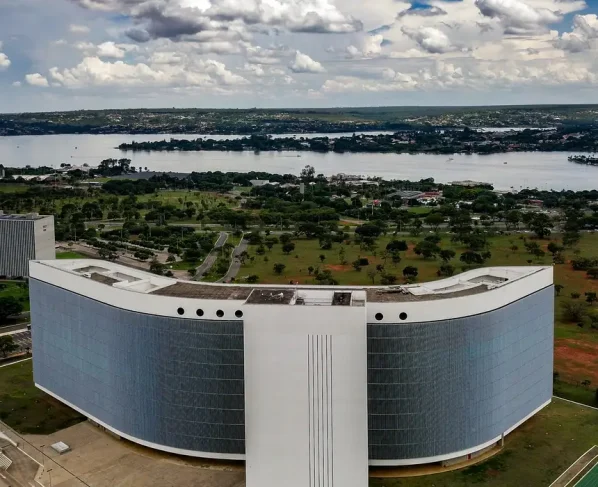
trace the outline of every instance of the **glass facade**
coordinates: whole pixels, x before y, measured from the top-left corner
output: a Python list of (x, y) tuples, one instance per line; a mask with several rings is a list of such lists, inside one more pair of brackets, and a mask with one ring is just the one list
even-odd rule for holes
[(554, 325), (553, 310), (554, 290), (551, 286), (494, 311), (464, 318), (422, 323), (368, 324), (368, 388), (369, 460), (397, 460), (423, 458), (448, 454), (476, 447), (497, 437), (552, 398), (552, 386)]
[[(219, 321), (156, 316), (120, 309), (31, 278), (30, 285), (35, 382), (95, 418), (121, 432), (138, 439), (171, 448), (227, 455), (245, 454), (244, 361), (243, 320)], [(492, 312), (456, 319), (421, 323), (367, 324), (369, 460), (405, 460), (441, 456), (476, 447), (502, 434), (552, 397), (554, 288), (548, 287)]]
[(243, 322), (182, 319), (143, 314), (120, 309), (42, 282), (32, 279), (30, 285), (35, 382), (94, 417), (121, 432), (145, 441), (174, 448), (223, 454), (245, 454)]

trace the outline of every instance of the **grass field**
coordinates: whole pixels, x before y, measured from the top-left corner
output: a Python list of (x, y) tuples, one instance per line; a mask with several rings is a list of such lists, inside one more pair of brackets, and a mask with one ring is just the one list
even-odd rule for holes
[(7, 297), (11, 296), (16, 298), (22, 303), (23, 307), (23, 311), (29, 311), (30, 307), (29, 298), (29, 294), (28, 289), (20, 286), (21, 283), (19, 283), (12, 281), (2, 281), (0, 284), (0, 297)]
[(59, 259), (85, 259), (89, 258), (89, 257), (77, 252), (71, 251), (65, 251), (61, 252), (57, 252), (56, 254), (56, 258)]
[(70, 426), (84, 420), (83, 416), (47, 395), (34, 386), (32, 376), (32, 360), (0, 367), (0, 419), (20, 433), (41, 434), (48, 434)]
[[(413, 248), (423, 237), (398, 236), (398, 240), (408, 240), (409, 250), (401, 253), (402, 260), (396, 267), (388, 258), (385, 264), (382, 255), (387, 243), (394, 237), (388, 236), (379, 238), (376, 252), (362, 251), (358, 244), (334, 244), (331, 250), (321, 250), (318, 240), (295, 239), (296, 249), (288, 255), (283, 254), (280, 243), (276, 245), (263, 256), (256, 255), (256, 246), (250, 246), (248, 251), (255, 261), (246, 260), (239, 273), (240, 277), (255, 274), (259, 276), (262, 283), (276, 283), (287, 284), (291, 281), (303, 284), (318, 284), (308, 271), (309, 267), (328, 269), (341, 285), (373, 285), (367, 270), (374, 269), (377, 264), (383, 264), (386, 272), (397, 276), (399, 282), (403, 282), (402, 269), (409, 265), (419, 269), (418, 281), (423, 282), (438, 279), (437, 271), (441, 262), (437, 259), (425, 259), (415, 254)], [(574, 256), (572, 252), (566, 252), (567, 263), (554, 265), (555, 283), (564, 286), (560, 297), (556, 297), (555, 314), (555, 369), (563, 380), (575, 384), (590, 379), (593, 391), (598, 385), (598, 331), (587, 327), (581, 328), (575, 323), (566, 323), (561, 320), (561, 309), (564, 302), (569, 300), (572, 292), (582, 293), (591, 291), (598, 292), (598, 280), (587, 279), (585, 271), (573, 271), (568, 261)], [(485, 265), (529, 265), (529, 259), (534, 264), (553, 265), (550, 253), (538, 260), (526, 252), (521, 234), (495, 236), (490, 240), (492, 256)], [(578, 247), (580, 256), (598, 256), (598, 234), (584, 234)], [(453, 249), (458, 254), (451, 263), (460, 273), (462, 267), (458, 257), (466, 248), (452, 242), (446, 234), (439, 246), (444, 249)], [(370, 264), (357, 272), (350, 264), (359, 257), (368, 258)], [(283, 263), (286, 267), (281, 275), (276, 275), (273, 269), (274, 263)], [(342, 266), (339, 253), (340, 247), (344, 248), (346, 264)], [(550, 240), (544, 240), (539, 243), (545, 250)], [(374, 278), (374, 284), (380, 284), (380, 274)], [(582, 390), (575, 395), (587, 396), (586, 392)], [(324, 262), (320, 261), (319, 255), (325, 256)], [(596, 405), (586, 400), (580, 402)], [(510, 250), (517, 245), (518, 251)]]
[(598, 411), (593, 410), (555, 399), (551, 404), (507, 437), (503, 451), (483, 463), (461, 470), (424, 477), (397, 479), (370, 479), (370, 487), (469, 487), (473, 486), (488, 487), (547, 487), (581, 455), (597, 442), (598, 434)]
[(19, 193), (26, 192), (30, 186), (23, 184), (0, 184), (0, 193)]

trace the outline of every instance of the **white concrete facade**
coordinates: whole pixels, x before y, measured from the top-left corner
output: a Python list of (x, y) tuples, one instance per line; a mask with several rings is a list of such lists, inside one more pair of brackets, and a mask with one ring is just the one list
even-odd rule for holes
[(368, 469), (367, 408), (367, 351), (364, 306), (297, 306), (273, 305), (267, 306), (249, 305), (244, 308), (245, 332), (246, 473), (248, 486), (284, 485), (291, 487), (331, 487), (335, 485), (347, 487), (360, 487), (367, 485)]

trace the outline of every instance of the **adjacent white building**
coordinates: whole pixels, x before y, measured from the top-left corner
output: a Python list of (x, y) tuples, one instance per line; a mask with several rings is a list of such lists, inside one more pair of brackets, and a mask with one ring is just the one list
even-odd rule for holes
[(55, 244), (54, 217), (39, 215), (35, 213), (21, 215), (15, 214), (5, 214), (0, 210), (0, 276), (15, 277), (25, 277), (29, 275), (29, 261), (37, 259), (55, 259)]

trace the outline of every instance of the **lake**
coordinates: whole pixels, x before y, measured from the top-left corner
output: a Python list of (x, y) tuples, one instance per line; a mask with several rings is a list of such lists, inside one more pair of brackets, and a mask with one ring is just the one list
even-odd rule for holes
[[(598, 188), (598, 167), (585, 166), (568, 162), (567, 157), (574, 153), (556, 152), (517, 152), (486, 155), (453, 155), (451, 160), (447, 155), (420, 154), (416, 155), (396, 154), (344, 153), (346, 154), (303, 152), (299, 158), (297, 152), (263, 152), (257, 155), (252, 152), (123, 152), (115, 148), (121, 143), (133, 141), (149, 141), (176, 138), (192, 138), (208, 136), (187, 134), (131, 135), (61, 135), (0, 137), (0, 164), (12, 167), (37, 166), (44, 165), (58, 167), (61, 163), (97, 165), (102, 159), (126, 157), (132, 159), (132, 165), (155, 171), (189, 172), (194, 171), (243, 171), (257, 170), (274, 173), (287, 173), (298, 174), (306, 164), (314, 166), (317, 172), (327, 175), (341, 172), (395, 179), (418, 180), (422, 178), (432, 178), (442, 183), (467, 179), (492, 183), (498, 189), (533, 187), (558, 190), (564, 189), (577, 190)], [(305, 137), (320, 136), (325, 134), (299, 134)], [(209, 136), (215, 139), (233, 138), (230, 136)], [(350, 134), (326, 134), (331, 138)]]

